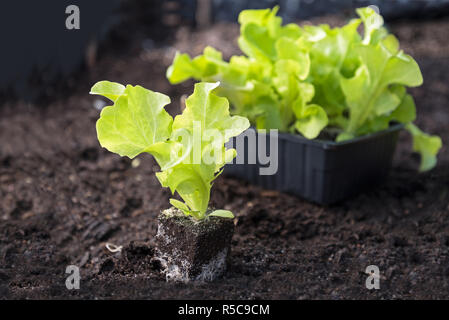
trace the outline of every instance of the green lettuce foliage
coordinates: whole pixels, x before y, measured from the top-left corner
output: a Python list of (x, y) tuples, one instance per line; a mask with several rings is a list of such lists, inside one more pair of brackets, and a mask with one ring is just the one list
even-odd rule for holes
[(247, 117), (258, 129), (279, 129), (283, 131), (297, 130), (309, 138), (315, 138), (328, 123), (327, 115), (323, 108), (310, 102), (314, 95), (314, 86), (305, 81), (310, 72), (310, 57), (306, 47), (296, 40), (301, 36), (302, 32), (298, 25), (291, 24), (282, 27), (282, 19), (276, 16), (278, 8), (271, 9), (242, 11), (239, 17), (239, 21), (241, 25), (241, 35), (238, 40), (240, 47), (247, 56), (233, 56), (228, 63), (223, 61), (221, 53), (210, 47), (205, 48), (203, 55), (192, 59), (186, 54), (177, 53), (172, 66), (167, 70), (167, 76), (171, 83), (178, 83), (190, 78), (206, 81), (220, 81), (221, 85), (217, 93), (228, 98), (233, 106), (235, 113)]
[[(101, 81), (93, 86), (90, 93), (101, 95), (113, 101), (114, 105), (104, 108), (96, 125), (98, 140), (103, 147), (122, 156), (133, 158), (142, 153), (148, 153), (154, 156), (161, 169), (156, 175), (162, 186), (170, 188), (172, 193), (178, 193), (184, 202), (173, 199), (169, 202), (185, 213), (197, 219), (205, 219), (208, 208), (212, 183), (221, 172), (224, 165), (236, 156), (236, 149), (225, 150), (224, 144), (232, 137), (238, 135), (249, 127), (249, 122), (246, 118), (238, 116), (230, 116), (227, 98), (215, 96), (212, 92), (220, 83), (199, 83), (195, 85), (194, 93), (186, 100), (186, 107), (182, 114), (172, 118), (163, 107), (170, 103), (170, 99), (163, 94), (151, 91), (139, 86), (123, 85), (106, 81)], [(225, 210), (217, 210), (207, 215), (233, 218), (232, 213)]]
[[(171, 83), (176, 84), (191, 78), (204, 81), (221, 81), (217, 94), (228, 98), (233, 107), (233, 112), (246, 117), (259, 129), (278, 129), (285, 132), (298, 132), (307, 138), (314, 139), (325, 129), (337, 133), (336, 141), (340, 142), (387, 129), (392, 122), (403, 123), (414, 139), (414, 150), (421, 154), (421, 171), (429, 170), (435, 166), (438, 152), (442, 145), (441, 138), (424, 133), (411, 123), (416, 119), (416, 110), (413, 98), (405, 88), (420, 86), (423, 81), (420, 69), (415, 60), (400, 49), (398, 39), (384, 28), (382, 17), (370, 8), (357, 9), (358, 18), (339, 28), (331, 28), (327, 25), (299, 27), (295, 24), (282, 25), (282, 18), (275, 16), (279, 8), (241, 11), (239, 18), (240, 28), (239, 47), (246, 56), (233, 56), (229, 62), (224, 61), (220, 52), (210, 47), (205, 48), (203, 54), (192, 59), (186, 54), (177, 53), (172, 64), (167, 71), (167, 77)], [(363, 36), (358, 32), (363, 25)]]

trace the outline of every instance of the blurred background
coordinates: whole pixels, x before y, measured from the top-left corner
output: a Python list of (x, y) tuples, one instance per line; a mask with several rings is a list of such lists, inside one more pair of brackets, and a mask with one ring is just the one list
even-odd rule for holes
[[(354, 17), (354, 8), (370, 5), (377, 5), (387, 22), (407, 19), (412, 22), (427, 19), (441, 19), (449, 14), (449, 0), (250, 0), (135, 0), (57, 1), (46, 0), (38, 1), (18, 0), (3, 3), (0, 13), (0, 30), (4, 44), (0, 53), (0, 102), (14, 98), (35, 101), (64, 93), (64, 88), (75, 86), (73, 76), (82, 71), (93, 66), (107, 54), (115, 53), (128, 54), (140, 49), (147, 53), (157, 47), (174, 45), (187, 32), (209, 29), (217, 24), (236, 23), (240, 11), (249, 8), (266, 8), (280, 5), (280, 14), (286, 22), (302, 21), (322, 16), (336, 15), (342, 19)], [(68, 30), (65, 26), (65, 21), (69, 15), (64, 12), (69, 5), (76, 5), (80, 10), (81, 27), (77, 30)], [(223, 39), (210, 39), (215, 35), (211, 33), (199, 41), (203, 47), (212, 41), (223, 46), (235, 45), (235, 37), (227, 37)]]

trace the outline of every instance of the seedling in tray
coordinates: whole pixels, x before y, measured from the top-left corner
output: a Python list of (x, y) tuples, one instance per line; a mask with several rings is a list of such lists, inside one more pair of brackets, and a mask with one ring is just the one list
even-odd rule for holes
[(238, 116), (230, 116), (228, 100), (211, 93), (220, 83), (199, 83), (195, 85), (194, 93), (186, 100), (186, 107), (182, 114), (172, 118), (164, 108), (171, 100), (163, 94), (148, 90), (140, 86), (123, 85), (102, 80), (93, 86), (90, 93), (101, 95), (113, 101), (115, 105), (104, 108), (96, 125), (98, 138), (101, 145), (110, 151), (132, 159), (142, 153), (149, 153), (155, 158), (161, 169), (156, 175), (162, 186), (170, 188), (172, 194), (177, 193), (184, 202), (174, 199), (169, 199), (172, 207), (160, 213), (157, 237), (157, 254), (163, 266), (167, 279), (179, 281), (200, 280), (210, 281), (224, 274), (234, 228), (232, 212), (225, 210), (212, 210), (209, 206), (210, 194), (212, 183), (222, 171), (222, 167), (236, 156), (236, 149), (226, 149), (224, 145), (229, 139), (240, 134), (249, 127), (249, 122), (246, 118)]
[[(316, 26), (291, 24), (283, 25), (276, 6), (273, 10), (244, 10), (239, 14), (240, 32), (238, 43), (244, 55), (231, 57), (229, 62), (223, 60), (220, 52), (211, 47), (206, 47), (202, 55), (192, 58), (184, 53), (177, 53), (167, 72), (167, 77), (171, 83), (176, 84), (191, 78), (203, 81), (221, 81), (216, 93), (228, 98), (235, 114), (247, 117), (260, 136), (264, 135), (262, 130), (279, 129), (279, 170), (270, 176), (260, 176), (261, 164), (232, 164), (226, 173), (242, 178), (267, 188), (293, 193), (321, 204), (329, 204), (339, 201), (382, 182), (389, 171), (395, 149), (399, 131), (404, 127), (413, 136), (413, 150), (421, 155), (420, 171), (430, 170), (436, 165), (438, 153), (442, 145), (441, 138), (422, 132), (415, 124), (416, 110), (413, 98), (407, 91), (407, 87), (416, 87), (422, 84), (423, 80), (419, 66), (413, 58), (401, 50), (398, 39), (384, 28), (382, 17), (370, 7), (357, 9), (358, 18), (339, 28), (332, 28), (327, 25)], [(255, 160), (253, 153), (246, 143), (244, 152), (240, 152), (236, 163), (243, 163), (245, 153)]]
[[(413, 149), (421, 154), (421, 171), (429, 170), (435, 166), (437, 154), (442, 145), (440, 137), (427, 135), (413, 124), (416, 117), (415, 103), (412, 96), (406, 92), (407, 87), (418, 87), (423, 81), (421, 71), (415, 60), (401, 50), (398, 39), (383, 27), (383, 18), (370, 7), (356, 9), (359, 19), (353, 19), (342, 28), (331, 28), (327, 25), (301, 27), (295, 24), (282, 25), (282, 19), (277, 16), (278, 6), (271, 10), (243, 10), (239, 16), (240, 30), (239, 47), (247, 56), (232, 56), (229, 62), (224, 61), (220, 52), (211, 47), (205, 47), (203, 55), (191, 59), (187, 54), (177, 53), (172, 64), (167, 71), (168, 80), (174, 84), (193, 78), (202, 81), (221, 81), (217, 93), (228, 98), (235, 114), (246, 116), (257, 129), (277, 129), (282, 132), (299, 133), (307, 139), (322, 138), (342, 142), (388, 129), (392, 123), (402, 123), (414, 138)], [(357, 31), (362, 24), (364, 32), (362, 36)]]

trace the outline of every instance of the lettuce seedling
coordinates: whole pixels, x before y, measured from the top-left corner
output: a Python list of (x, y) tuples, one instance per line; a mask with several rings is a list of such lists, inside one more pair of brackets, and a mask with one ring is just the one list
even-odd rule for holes
[(222, 167), (236, 156), (236, 149), (226, 149), (224, 145), (230, 138), (238, 135), (249, 127), (249, 120), (240, 116), (230, 116), (228, 100), (211, 93), (220, 83), (199, 83), (195, 85), (194, 93), (186, 100), (186, 107), (182, 114), (172, 118), (163, 107), (171, 102), (166, 95), (148, 90), (140, 86), (123, 85), (102, 80), (93, 86), (90, 93), (104, 96), (111, 100), (114, 104), (103, 109), (96, 125), (98, 140), (102, 146), (112, 152), (132, 159), (142, 153), (148, 153), (154, 156), (161, 169), (156, 175), (162, 186), (170, 188), (172, 194), (177, 193), (185, 202), (170, 198), (170, 203), (185, 214), (200, 220), (207, 216), (234, 217), (230, 211), (222, 210), (208, 212), (212, 183), (222, 171)]
[[(278, 8), (271, 10), (243, 10), (239, 16), (240, 30), (239, 47), (247, 56), (233, 56), (228, 63), (223, 61), (221, 53), (210, 47), (206, 47), (202, 55), (192, 59), (186, 54), (177, 53), (172, 64), (167, 71), (167, 77), (171, 83), (178, 83), (190, 78), (211, 81), (221, 81), (217, 93), (228, 98), (233, 106), (233, 113), (245, 116), (259, 129), (278, 129), (285, 132), (298, 132), (307, 138), (314, 139), (324, 130), (335, 133), (337, 142), (349, 140), (353, 138), (387, 129), (392, 122), (403, 123), (414, 139), (413, 149), (421, 154), (421, 171), (433, 168), (442, 143), (439, 137), (426, 134), (412, 124), (416, 117), (416, 110), (413, 97), (407, 93), (407, 88), (421, 85), (423, 80), (419, 66), (413, 58), (400, 50), (399, 41), (383, 27), (383, 18), (369, 7), (357, 9), (358, 19), (354, 19), (341, 28), (331, 28), (327, 25), (298, 27), (295, 23), (282, 26), (282, 19), (276, 16)], [(364, 31), (362, 35), (357, 31), (362, 24)]]
[(328, 123), (326, 112), (318, 105), (309, 103), (314, 95), (314, 89), (312, 85), (304, 81), (308, 77), (310, 70), (310, 58), (306, 47), (296, 40), (300, 37), (302, 32), (298, 26), (294, 24), (282, 25), (282, 19), (276, 16), (278, 6), (271, 10), (246, 10), (241, 12), (239, 19), (241, 26), (241, 34), (238, 40), (240, 48), (248, 56), (233, 56), (228, 63), (222, 60), (222, 54), (213, 48), (207, 46), (202, 55), (192, 59), (186, 54), (177, 53), (172, 65), (167, 71), (167, 76), (170, 82), (174, 84), (179, 83), (189, 78), (206, 81), (220, 81), (221, 85), (216, 92), (220, 95), (227, 96), (234, 108), (234, 113), (247, 117), (259, 129), (278, 129), (282, 131), (297, 130), (309, 138), (315, 138)]

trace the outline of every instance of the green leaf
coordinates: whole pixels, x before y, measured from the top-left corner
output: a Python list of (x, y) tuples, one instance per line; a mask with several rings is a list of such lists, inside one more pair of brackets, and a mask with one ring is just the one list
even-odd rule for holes
[(189, 213), (190, 211), (190, 210), (187, 205), (180, 201), (172, 198), (169, 201), (171, 205), (172, 205), (178, 209), (185, 213)]
[(313, 99), (313, 103), (321, 105), (330, 118), (335, 117), (341, 117), (347, 107), (343, 93), (340, 87), (340, 80), (343, 74), (348, 73), (353, 74), (352, 64), (358, 65), (357, 56), (354, 62), (350, 55), (352, 51), (350, 49), (355, 43), (360, 42), (360, 37), (356, 31), (361, 22), (359, 19), (350, 21), (345, 27), (332, 29), (326, 25), (317, 27), (309, 26), (304, 27), (307, 31), (306, 36), (307, 42), (309, 42), (311, 63), (310, 77), (315, 88), (316, 93)]
[(203, 139), (208, 130), (214, 129), (219, 131), (222, 135), (224, 141), (218, 141), (218, 143), (224, 144), (232, 137), (238, 135), (249, 127), (249, 123), (247, 119), (240, 116), (230, 116), (228, 99), (214, 95), (212, 91), (219, 86), (219, 83), (196, 83), (194, 92), (186, 101), (186, 107), (182, 115), (177, 116), (174, 121), (173, 126), (174, 131), (180, 128), (186, 128), (193, 131), (194, 122), (199, 123), (203, 135)]
[(398, 53), (399, 49), (399, 42), (397, 38), (393, 35), (391, 34), (387, 36), (382, 41), (383, 46), (393, 55), (395, 55)]
[(239, 14), (238, 21), (241, 25), (245, 25), (250, 23), (254, 23), (258, 25), (266, 25), (266, 21), (269, 16), (271, 10), (269, 9), (258, 9), (254, 10), (244, 10)]
[(336, 69), (338, 70), (342, 67), (351, 46), (360, 39), (358, 34), (357, 29), (360, 24), (360, 20), (353, 20), (343, 27), (331, 29), (326, 25), (316, 27), (312, 26), (307, 26), (305, 27), (307, 31), (306, 36), (307, 41), (310, 42), (309, 46), (310, 54), (312, 58), (312, 70), (315, 76), (324, 76)]
[[(114, 105), (106, 107), (102, 110), (100, 118), (96, 124), (98, 140), (103, 147), (114, 153), (132, 158), (143, 152), (148, 152), (148, 149), (154, 144), (166, 140), (171, 134), (172, 117), (164, 110), (164, 106), (170, 103), (170, 99), (165, 95), (148, 90), (138, 86), (135, 87), (128, 85), (122, 95), (117, 98)], [(101, 93), (112, 98), (110, 88)], [(99, 92), (98, 88), (92, 92)], [(103, 84), (101, 88), (108, 87)]]
[(402, 123), (406, 123), (413, 122), (416, 118), (416, 107), (412, 96), (408, 94), (406, 95), (405, 95), (402, 101), (395, 111), (394, 110), (391, 116), (391, 119)]
[(286, 28), (281, 27), (282, 23), (282, 19), (276, 15), (280, 7), (276, 6), (271, 10), (269, 9), (245, 10), (240, 13), (238, 20), (241, 26), (241, 33), (243, 33), (242, 31), (247, 25), (252, 24), (262, 27), (265, 27), (268, 31), (268, 33), (271, 38), (275, 38), (281, 36), (281, 34), (287, 34), (291, 36), (298, 30), (290, 26)]
[(176, 142), (178, 141), (169, 141), (159, 142), (154, 144), (149, 147), (146, 151), (153, 155), (160, 166), (161, 170), (166, 170), (177, 165), (178, 164), (183, 162), (190, 155), (192, 147), (192, 142), (189, 138), (188, 141)]
[[(364, 37), (363, 44), (369, 44), (376, 40), (375, 39), (379, 37), (379, 33), (383, 34), (383, 30), (382, 27), (384, 22), (383, 18), (370, 7), (361, 8), (355, 10), (361, 18), (364, 24), (365, 35)], [(375, 36), (377, 32), (377, 37)]]
[(395, 56), (390, 58), (387, 63), (385, 67), (384, 73), (381, 79), (381, 85), (385, 86), (392, 83), (405, 85), (411, 87), (416, 87), (422, 85), (423, 81), (422, 75), (419, 67), (415, 60), (411, 56), (403, 54), (402, 51)]
[(291, 23), (279, 28), (278, 33), (275, 37), (284, 37), (296, 40), (302, 36), (302, 30), (297, 24)]
[(192, 77), (195, 78), (202, 74), (197, 70), (197, 66), (193, 65), (190, 56), (187, 54), (181, 54), (177, 51), (173, 63), (167, 70), (166, 75), (171, 84), (177, 84), (182, 82)]
[(304, 108), (301, 113), (301, 117), (298, 117), (295, 124), (295, 128), (307, 138), (312, 139), (316, 138), (322, 130), (322, 129), (326, 127), (328, 123), (328, 118), (326, 113), (323, 108), (317, 105), (309, 105)]
[(278, 106), (277, 102), (268, 96), (262, 96), (255, 102), (253, 114), (257, 116), (256, 125), (257, 129), (264, 129), (268, 130), (281, 128), (282, 126), (281, 110), (277, 108)]
[(351, 116), (355, 119), (356, 114), (361, 113), (366, 109), (360, 105), (365, 97), (366, 99), (366, 93), (371, 90), (370, 85), (370, 76), (368, 68), (366, 66), (362, 66), (357, 69), (356, 74), (351, 79), (341, 78), (341, 87), (346, 97), (346, 101), (352, 113)]
[(389, 114), (398, 107), (401, 102), (401, 100), (397, 95), (390, 91), (391, 90), (385, 89), (387, 90), (383, 90), (374, 100), (373, 103), (373, 107), (375, 115), (379, 116)]
[(182, 82), (190, 78), (193, 78), (198, 80), (201, 79), (214, 76), (218, 71), (218, 66), (220, 65), (220, 61), (221, 55), (217, 56), (212, 53), (213, 48), (207, 47), (205, 51), (204, 55), (196, 57), (192, 60), (188, 54), (180, 54), (178, 51), (176, 54), (173, 63), (167, 70), (166, 75), (171, 84), (177, 84)]
[(253, 23), (246, 24), (242, 28), (242, 34), (238, 40), (239, 45), (242, 51), (250, 57), (264, 61), (271, 61), (276, 59), (275, 41), (270, 38), (268, 28), (257, 25)]
[(421, 157), (420, 171), (427, 171), (435, 167), (437, 161), (436, 157), (438, 153), (442, 146), (442, 141), (440, 137), (436, 136), (432, 136), (427, 134), (423, 132), (417, 127), (413, 124), (409, 123), (406, 127), (408, 131), (412, 134), (413, 138), (413, 151), (420, 153)]
[(209, 214), (209, 216), (213, 216), (225, 218), (233, 219), (235, 218), (234, 214), (230, 211), (226, 210), (216, 210)]
[(350, 140), (355, 138), (355, 135), (351, 133), (345, 132), (343, 132), (339, 134), (336, 139), (336, 142), (342, 142)]
[[(281, 59), (276, 62), (276, 69), (278, 74), (287, 70), (290, 73), (294, 73), (300, 80), (305, 80), (309, 74), (310, 68), (310, 58), (308, 53), (302, 50), (296, 42), (288, 38), (280, 38), (276, 43), (276, 48), (278, 55), (278, 59)], [(283, 66), (279, 66), (279, 64), (286, 64)]]
[(361, 64), (353, 77), (348, 79), (344, 78), (341, 79), (341, 87), (346, 99), (350, 113), (349, 123), (346, 132), (355, 133), (374, 117), (387, 115), (394, 111), (400, 105), (402, 92), (396, 93), (390, 90), (391, 86), (405, 85), (410, 86), (416, 86), (422, 83), (422, 76), (419, 67), (411, 57), (407, 56), (400, 52), (395, 57), (380, 43), (376, 45), (366, 45), (358, 46), (353, 50), (359, 57)]
[(101, 95), (109, 99), (114, 102), (122, 95), (124, 94), (125, 90), (125, 86), (121, 85), (122, 84), (106, 81), (100, 81), (95, 84), (91, 89), (90, 94), (97, 95)]

